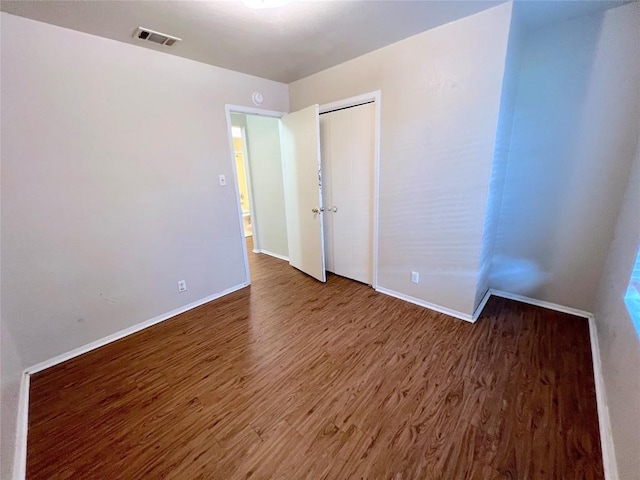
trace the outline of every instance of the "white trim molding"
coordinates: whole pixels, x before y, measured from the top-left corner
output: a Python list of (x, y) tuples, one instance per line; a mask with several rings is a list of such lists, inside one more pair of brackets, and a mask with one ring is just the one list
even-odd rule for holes
[[(227, 125), (227, 135), (228, 147), (230, 152), (231, 170), (233, 173), (233, 183), (236, 200), (240, 239), (244, 260), (244, 265), (247, 285), (251, 283), (246, 239), (244, 235), (244, 223), (239, 193), (239, 183), (235, 159), (235, 155), (233, 143), (232, 126), (231, 113), (249, 114), (270, 117), (280, 118), (286, 114), (283, 112), (274, 111), (237, 105), (225, 104), (225, 114)], [(243, 148), (245, 148), (245, 156), (247, 155), (246, 146), (244, 142), (245, 133), (243, 128)], [(253, 220), (255, 220), (255, 213), (252, 209)], [(254, 202), (250, 200), (250, 207)]]
[(520, 295), (498, 290), (490, 289), (490, 293), (495, 296), (513, 300), (528, 304), (545, 308), (552, 310), (585, 318), (589, 318), (593, 315), (589, 312), (553, 303), (539, 300)]
[(320, 114), (329, 112), (334, 110), (351, 107), (370, 102), (376, 102), (380, 101), (381, 93), (381, 89), (376, 91), (370, 92), (351, 97), (328, 103), (319, 106), (319, 112)]
[(593, 368), (601, 446), (604, 472), (606, 480), (619, 480), (612, 433), (611, 425), (604, 381), (596, 326), (594, 317), (592, 313), (574, 308), (493, 289), (489, 289), (481, 302), (472, 316), (443, 307), (397, 292), (380, 287), (375, 290), (402, 300), (469, 322), (475, 322), (479, 317), (491, 295), (585, 318), (588, 322), (591, 347)]
[(454, 317), (471, 323), (475, 322), (474, 316), (467, 314), (431, 303), (425, 301), (402, 293), (378, 286), (374, 289), (379, 292), (408, 302), (428, 309)]
[(276, 111), (246, 106), (229, 104), (225, 104), (225, 111), (227, 114), (234, 113), (239, 113), (255, 115), (263, 116), (280, 118), (287, 114), (284, 112)]
[(41, 371), (78, 356), (123, 338), (137, 332), (186, 312), (207, 303), (246, 287), (248, 283), (243, 283), (229, 288), (171, 311), (114, 333), (92, 342), (27, 368), (25, 371), (28, 374), (33, 374)]
[(482, 299), (478, 306), (474, 312), (472, 319), (474, 323), (477, 321), (485, 307), (491, 295), (491, 291), (489, 288), (485, 294)]
[[(241, 129), (241, 138), (242, 146), (243, 164), (245, 171), (245, 175), (249, 205), (250, 222), (253, 244), (253, 248), (259, 248), (260, 243), (259, 238), (259, 223), (255, 209), (255, 199), (252, 176), (249, 157), (250, 155), (247, 140), (246, 115), (245, 118), (245, 125)], [(244, 235), (244, 223), (240, 226)], [(236, 153), (234, 150), (234, 159)], [(242, 220), (244, 222), (244, 214)]]
[(592, 358), (593, 369), (600, 436), (604, 472), (606, 480), (619, 480), (609, 412), (601, 361), (597, 330), (594, 315), (589, 312), (557, 304), (497, 290), (489, 290), (492, 295), (517, 301), (584, 318), (588, 321)]
[(16, 436), (16, 443), (14, 455), (13, 480), (24, 480), (26, 476), (26, 468), (28, 425), (29, 389), (31, 375), (118, 340), (181, 314), (246, 287), (249, 283), (242, 283), (186, 305), (182, 307), (119, 331), (90, 343), (25, 369), (22, 374), (20, 387)]
[[(616, 461), (609, 413), (603, 376), (597, 332), (594, 317), (591, 313), (560, 305), (492, 289), (488, 290), (473, 315), (467, 314), (424, 301), (420, 299), (378, 286), (376, 291), (455, 318), (474, 323), (479, 317), (491, 295), (509, 299), (586, 318), (588, 322), (591, 347), (601, 446), (603, 457), (603, 465), (606, 480), (619, 480)], [(30, 375), (63, 362), (120, 339), (192, 309), (246, 287), (249, 283), (243, 283), (174, 310), (123, 330), (25, 369), (21, 377), (16, 434), (16, 448), (14, 455), (13, 480), (24, 480), (26, 475), (29, 393)], [(260, 252), (283, 260), (287, 258), (264, 250)]]
[(588, 319), (595, 386), (600, 435), (604, 472), (606, 480), (618, 480), (619, 476), (618, 472), (614, 446), (608, 405), (602, 368), (597, 330), (594, 315), (589, 315)]
[(20, 389), (19, 393), (16, 432), (16, 436), (14, 456), (13, 472), (12, 476), (13, 480), (24, 480), (26, 476), (27, 437), (28, 429), (29, 388), (30, 382), (30, 376), (25, 369), (21, 376)]
[(491, 295), (491, 290), (488, 290), (485, 294), (482, 300), (472, 315), (461, 312), (416, 298), (405, 294), (382, 287), (375, 288), (375, 290), (381, 293), (406, 301), (425, 308), (439, 312), (467, 322), (474, 323), (478, 320), (483, 310)]
[(289, 257), (269, 251), (270, 250), (261, 249), (257, 251), (254, 250), (254, 253), (259, 253), (268, 255), (278, 259), (283, 260), (289, 262)]

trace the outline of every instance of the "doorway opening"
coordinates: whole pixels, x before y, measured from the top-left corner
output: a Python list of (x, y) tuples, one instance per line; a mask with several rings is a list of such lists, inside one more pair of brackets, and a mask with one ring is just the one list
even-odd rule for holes
[(284, 215), (284, 207), (279, 126), (278, 122), (283, 113), (246, 107), (227, 105), (226, 110), (229, 137), (233, 160), (234, 182), (247, 281), (250, 284), (249, 253), (264, 253), (287, 261), (286, 226)]
[(248, 183), (247, 179), (248, 169), (246, 163), (246, 151), (244, 137), (244, 132), (242, 128), (237, 126), (232, 126), (232, 135), (235, 161), (236, 173), (239, 190), (239, 196), (243, 222), (243, 230), (245, 238), (252, 237), (252, 222), (250, 201)]
[(380, 91), (320, 106), (316, 105), (288, 114), (227, 105), (226, 109), (230, 143), (233, 153), (234, 179), (247, 280), (250, 284), (248, 252), (267, 254), (288, 261), (290, 265), (322, 282), (326, 282), (326, 271), (377, 287), (379, 139), (380, 123)]

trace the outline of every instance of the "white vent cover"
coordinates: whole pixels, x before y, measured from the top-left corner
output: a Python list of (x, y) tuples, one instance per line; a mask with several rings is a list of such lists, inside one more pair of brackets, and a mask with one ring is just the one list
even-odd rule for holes
[(134, 34), (134, 38), (141, 40), (147, 41), (161, 45), (168, 46), (173, 46), (177, 42), (181, 41), (181, 39), (177, 37), (169, 35), (155, 31), (142, 27), (138, 27)]

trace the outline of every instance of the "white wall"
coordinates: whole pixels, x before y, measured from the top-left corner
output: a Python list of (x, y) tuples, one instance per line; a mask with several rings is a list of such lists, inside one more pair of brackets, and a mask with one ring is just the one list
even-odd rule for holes
[[(225, 187), (218, 186), (218, 173), (232, 179), (233, 171), (224, 104), (250, 105), (253, 90), (262, 91), (266, 109), (288, 111), (288, 86), (154, 51), (2, 13), (2, 321), (12, 335), (23, 364), (32, 365), (122, 329), (245, 282), (242, 242), (233, 183)], [(185, 278), (189, 290), (179, 295), (175, 282)]]
[(251, 175), (252, 192), (260, 250), (288, 257), (287, 230), (285, 211), (283, 177), (280, 144), (279, 119), (254, 115), (245, 115), (249, 166)]
[(634, 152), (640, 120), (640, 10), (635, 3), (601, 13), (585, 16), (528, 33), (523, 39), (516, 106), (505, 185), (490, 283), (492, 287), (588, 311), (593, 311), (594, 301)]
[(636, 479), (640, 470), (640, 339), (633, 326), (631, 318), (623, 300), (640, 243), (640, 141), (639, 141), (634, 164), (628, 181), (623, 203), (614, 231), (614, 237), (607, 258), (603, 277), (600, 283), (594, 313), (597, 327), (601, 358), (619, 475), (620, 480), (629, 480)]
[[(292, 111), (316, 103), (322, 104), (376, 90), (382, 91), (381, 112), (380, 204), (379, 227), (379, 286), (468, 315), (473, 313), (484, 223), (510, 21), (511, 5), (506, 4), (428, 31), (293, 83), (289, 86)], [(409, 281), (412, 269), (420, 272), (420, 282), (417, 286)]]

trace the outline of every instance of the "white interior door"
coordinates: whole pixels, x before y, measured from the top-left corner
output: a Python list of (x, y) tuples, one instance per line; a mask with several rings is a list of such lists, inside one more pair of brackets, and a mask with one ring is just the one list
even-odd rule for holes
[(327, 270), (348, 278), (369, 284), (373, 283), (373, 193), (375, 146), (375, 105), (371, 103), (324, 114), (320, 116), (322, 157), (323, 161), (325, 220), (325, 245), (327, 256)]
[(322, 213), (322, 179), (320, 165), (319, 106), (315, 105), (290, 114), (281, 119), (280, 128), (283, 170), (285, 207), (289, 256), (291, 265), (322, 282), (326, 281), (324, 250)]

